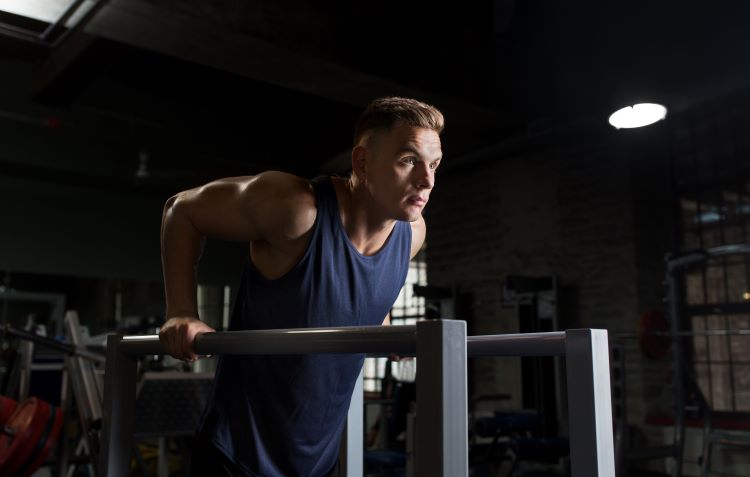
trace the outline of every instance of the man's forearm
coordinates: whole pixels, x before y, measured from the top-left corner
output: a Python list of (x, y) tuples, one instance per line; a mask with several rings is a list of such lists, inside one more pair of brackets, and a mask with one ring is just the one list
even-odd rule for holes
[(161, 232), (161, 252), (166, 301), (166, 319), (178, 316), (187, 316), (198, 317), (197, 302), (197, 266), (203, 249), (204, 237), (193, 225), (178, 198), (172, 198), (166, 204), (163, 212)]

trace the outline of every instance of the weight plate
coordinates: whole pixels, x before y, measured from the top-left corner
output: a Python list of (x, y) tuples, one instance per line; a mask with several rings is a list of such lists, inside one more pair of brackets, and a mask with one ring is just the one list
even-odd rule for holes
[(671, 345), (671, 341), (669, 337), (663, 335), (669, 333), (669, 323), (663, 312), (656, 310), (652, 310), (645, 313), (640, 317), (638, 327), (638, 340), (639, 346), (644, 355), (650, 358), (657, 359), (661, 359), (667, 356), (670, 350)]
[(0, 475), (14, 475), (18, 469), (29, 457), (47, 426), (50, 415), (50, 406), (44, 401), (33, 397), (27, 399), (20, 404), (9, 419), (0, 435)]
[(59, 408), (50, 404), (50, 410), (51, 414), (44, 431), (37, 441), (34, 449), (23, 465), (18, 469), (17, 474), (21, 477), (29, 477), (45, 462), (57, 440), (63, 423), (63, 415)]

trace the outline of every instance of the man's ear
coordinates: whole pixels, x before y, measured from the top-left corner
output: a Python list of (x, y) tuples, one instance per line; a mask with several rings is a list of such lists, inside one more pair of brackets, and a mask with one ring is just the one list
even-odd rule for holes
[(366, 162), (367, 156), (367, 149), (361, 145), (356, 145), (352, 150), (352, 170), (353, 174), (357, 176), (358, 179), (363, 180), (366, 178), (367, 166)]

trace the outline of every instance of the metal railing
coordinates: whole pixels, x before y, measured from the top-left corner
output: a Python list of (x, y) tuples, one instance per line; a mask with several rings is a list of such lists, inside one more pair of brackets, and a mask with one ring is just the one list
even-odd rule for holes
[[(564, 332), (477, 336), (466, 337), (466, 322), (454, 320), (423, 321), (413, 326), (325, 328), (220, 332), (201, 335), (195, 340), (197, 354), (270, 355), (327, 353), (351, 353), (415, 355), (418, 359), (416, 440), (413, 459), (416, 477), (459, 477), (468, 475), (467, 356), (564, 356), (566, 360), (572, 474), (576, 477), (614, 477), (614, 462), (607, 331), (603, 330), (569, 330)], [(111, 335), (108, 340), (105, 382), (103, 426), (99, 467), (101, 476), (123, 477), (128, 475), (133, 438), (134, 410), (138, 355), (164, 353), (157, 336), (131, 336)], [(362, 412), (363, 400), (361, 378), (353, 393), (345, 434), (342, 438), (342, 471), (346, 477), (362, 476), (363, 436)]]

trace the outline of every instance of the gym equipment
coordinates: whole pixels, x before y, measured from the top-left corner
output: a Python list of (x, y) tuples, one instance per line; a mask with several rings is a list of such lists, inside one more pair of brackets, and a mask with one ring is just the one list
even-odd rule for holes
[(5, 426), (9, 419), (17, 407), (18, 403), (14, 400), (8, 397), (4, 396), (0, 396), (0, 426)]
[[(539, 411), (540, 424), (535, 430), (542, 435), (552, 436), (557, 435), (567, 436), (568, 426), (564, 409), (565, 404), (563, 385), (564, 368), (559, 359), (545, 360), (538, 358), (521, 358), (521, 388), (522, 407)], [(558, 281), (555, 276), (534, 277), (513, 275), (508, 275), (502, 288), (501, 300), (503, 307), (516, 307), (520, 333), (555, 332), (562, 328), (557, 309), (559, 301)]]
[[(189, 454), (186, 443), (178, 438), (193, 437), (206, 404), (214, 373), (189, 373), (172, 371), (174, 372), (144, 372), (136, 387), (136, 395), (134, 420), (134, 437), (139, 441), (150, 438), (157, 438), (158, 443), (155, 455), (157, 459), (157, 476), (169, 476), (169, 438), (175, 442), (182, 455), (181, 461), (185, 463), (189, 461)], [(134, 453), (144, 475), (148, 475), (145, 463), (146, 457), (141, 454), (138, 446)]]
[(0, 436), (0, 475), (12, 475), (20, 477), (30, 476), (34, 471), (44, 463), (57, 440), (63, 423), (63, 416), (60, 409), (32, 396), (18, 406), (5, 425)]
[[(511, 465), (506, 475), (514, 475), (521, 462), (552, 465), (561, 468), (566, 468), (566, 458), (570, 455), (569, 440), (563, 437), (548, 437), (541, 431), (544, 427), (544, 419), (540, 412), (533, 410), (521, 410), (519, 411), (497, 411), (491, 416), (479, 417), (474, 422), (473, 430), (477, 437), (492, 438), (491, 444), (475, 444), (471, 449), (477, 455), (476, 460), (484, 457), (483, 462), (497, 465), (507, 460)], [(560, 473), (546, 472), (543, 475), (559, 477)], [(524, 477), (529, 474), (525, 472)]]
[(634, 335), (625, 333), (616, 335), (618, 339), (637, 338), (640, 351), (646, 356), (653, 359), (662, 359), (668, 356), (671, 350), (672, 338), (687, 338), (701, 336), (750, 336), (750, 330), (734, 329), (716, 329), (701, 331), (683, 331), (673, 332), (669, 331), (669, 322), (665, 314), (658, 310), (649, 310), (640, 317), (638, 324), (638, 332)]
[[(5, 336), (19, 339), (19, 347), (22, 351), (20, 360), (14, 370), (19, 375), (20, 383), (19, 390), (22, 398), (28, 394), (28, 384), (31, 379), (31, 373), (47, 365), (40, 365), (33, 362), (34, 346), (38, 345), (62, 353), (65, 360), (55, 367), (63, 372), (60, 393), (60, 405), (57, 409), (61, 420), (67, 420), (70, 414), (69, 403), (74, 398), (81, 427), (81, 437), (74, 449), (74, 461), (81, 461), (76, 458), (86, 453), (90, 462), (95, 462), (98, 448), (98, 435), (101, 425), (101, 415), (102, 385), (96, 375), (95, 363), (104, 364), (104, 355), (87, 350), (76, 312), (68, 311), (65, 315), (64, 322), (70, 343), (65, 343), (7, 325), (1, 330)], [(59, 440), (57, 466), (61, 476), (68, 467), (67, 437)], [(56, 441), (48, 435), (46, 442), (42, 447), (45, 459)], [(93, 476), (94, 470), (92, 465), (89, 473)], [(39, 466), (45, 461), (41, 457)], [(0, 475), (7, 475), (1, 471)]]
[[(6, 303), (11, 302), (34, 303), (43, 303), (48, 304), (50, 308), (50, 312), (48, 320), (50, 327), (54, 327), (53, 331), (56, 336), (62, 334), (62, 328), (65, 309), (66, 299), (65, 295), (61, 294), (45, 293), (22, 291), (11, 289), (0, 289), (0, 301)], [(6, 307), (3, 307), (3, 313), (0, 317), (0, 324), (3, 330), (8, 323), (8, 317), (6, 313)], [(2, 332), (0, 329), (0, 338), (2, 338)]]
[(624, 395), (625, 384), (624, 355), (624, 346), (615, 346), (615, 408), (620, 418), (616, 426), (617, 460), (618, 475), (623, 475), (628, 461), (666, 458), (672, 461), (672, 476), (681, 477), (684, 458), (686, 414), (695, 408), (704, 422), (703, 443), (703, 454), (699, 459), (702, 475), (707, 475), (710, 468), (711, 449), (714, 444), (723, 442), (750, 447), (750, 437), (734, 435), (726, 438), (725, 432), (713, 429), (712, 410), (700, 387), (695, 381), (691, 367), (686, 363), (683, 339), (699, 336), (750, 336), (750, 330), (736, 329), (689, 331), (683, 330), (683, 319), (695, 316), (743, 314), (750, 310), (748, 303), (723, 303), (686, 306), (682, 281), (687, 272), (705, 265), (711, 259), (736, 255), (750, 255), (750, 242), (717, 246), (704, 250), (693, 250), (668, 257), (666, 263), (666, 284), (668, 288), (667, 302), (669, 306), (668, 319), (656, 312), (646, 313), (641, 317), (637, 335), (622, 334), (617, 337), (621, 339), (637, 338), (641, 350), (647, 356), (657, 358), (670, 357), (674, 420), (674, 435), (670, 444), (652, 448), (628, 449), (629, 440)]
[[(4, 330), (6, 335), (14, 336), (24, 340), (40, 344), (46, 347), (60, 351), (66, 354), (78, 356), (100, 363), (104, 363), (105, 359), (101, 354), (94, 353), (81, 348), (73, 344), (69, 344), (65, 343), (33, 333), (15, 328), (9, 325), (5, 325)], [(70, 311), (66, 316), (70, 316)]]
[[(102, 410), (103, 383), (97, 378), (95, 363), (101, 364), (104, 360), (103, 356), (86, 350), (83, 336), (77, 313), (73, 311), (67, 311), (65, 318), (65, 325), (67, 334), (71, 343), (71, 349), (66, 358), (65, 362), (81, 426), (82, 437), (76, 450), (83, 449), (88, 455), (92, 463), (96, 462), (99, 449), (99, 433), (101, 428)], [(61, 459), (62, 465), (66, 465), (67, 454)]]
[[(571, 330), (562, 332), (477, 336), (466, 337), (466, 322), (451, 320), (428, 320), (410, 326), (325, 328), (221, 332), (201, 334), (195, 341), (196, 353), (215, 355), (349, 353), (416, 355), (418, 360), (416, 435), (413, 456), (414, 472), (417, 477), (459, 477), (468, 475), (468, 415), (466, 373), (467, 356), (565, 356), (568, 386), (569, 420), (576, 423), (570, 435), (571, 467), (574, 476), (601, 477), (614, 475), (610, 386), (609, 379), (607, 330)], [(164, 354), (158, 336), (133, 336), (109, 335), (108, 342), (105, 393), (99, 473), (111, 477), (128, 476), (132, 444), (138, 355)], [(341, 443), (346, 456), (341, 467), (344, 476), (362, 475), (362, 394), (359, 390), (352, 397), (346, 431)]]
[(532, 432), (538, 430), (541, 426), (543, 421), (541, 415), (535, 411), (517, 411), (513, 412), (495, 411), (494, 416), (478, 418), (474, 423), (474, 431), (481, 437), (493, 437), (499, 434), (506, 434)]
[(148, 372), (143, 374), (137, 387), (136, 408), (134, 428), (136, 437), (173, 436), (192, 436), (197, 428), (206, 402), (213, 376), (213, 373), (155, 372)]
[[(397, 362), (389, 360), (386, 363), (386, 372), (382, 384), (380, 399), (365, 399), (365, 406), (372, 405), (380, 407), (379, 417), (375, 428), (378, 437), (374, 448), (367, 448), (364, 452), (364, 461), (366, 469), (372, 468), (378, 470), (381, 474), (394, 477), (403, 475), (407, 464), (407, 453), (406, 449), (410, 446), (408, 428), (408, 416), (411, 405), (415, 398), (415, 382), (402, 382), (392, 376), (391, 371), (391, 365)], [(399, 440), (399, 435), (405, 436), (404, 440)]]
[(637, 337), (639, 346), (644, 355), (653, 359), (661, 359), (667, 356), (669, 353), (671, 342), (668, 335), (669, 327), (669, 323), (664, 313), (657, 310), (652, 310), (643, 314), (639, 319)]

